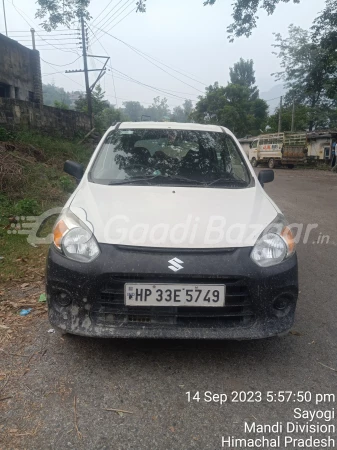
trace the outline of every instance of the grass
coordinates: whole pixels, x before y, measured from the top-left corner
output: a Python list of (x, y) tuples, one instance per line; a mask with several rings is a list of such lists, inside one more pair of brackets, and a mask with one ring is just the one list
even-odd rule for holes
[[(41, 160), (30, 162), (18, 159), (22, 169), (22, 176), (19, 181), (10, 187), (4, 188), (0, 195), (0, 257), (4, 257), (0, 261), (0, 284), (13, 280), (17, 281), (23, 278), (28, 266), (43, 271), (45, 264), (45, 258), (49, 247), (42, 244), (37, 249), (27, 243), (27, 236), (9, 234), (7, 227), (11, 225), (9, 218), (13, 216), (37, 216), (51, 208), (63, 206), (76, 186), (74, 180), (63, 172), (63, 164), (68, 159), (74, 160), (86, 165), (93, 151), (92, 146), (84, 144), (78, 145), (77, 141), (72, 141), (45, 136), (30, 132), (13, 133), (7, 133), (0, 129), (0, 140), (13, 143), (17, 148), (14, 153), (19, 157), (27, 159), (26, 155), (20, 152), (20, 145), (28, 144), (37, 149), (43, 156)], [(51, 231), (56, 217), (52, 217), (39, 232), (40, 237), (47, 236)]]

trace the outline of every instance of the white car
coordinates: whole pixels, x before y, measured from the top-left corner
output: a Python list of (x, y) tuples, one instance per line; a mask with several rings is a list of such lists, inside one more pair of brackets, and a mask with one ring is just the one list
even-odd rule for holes
[(263, 184), (274, 180), (273, 170), (260, 171), (258, 178), (235, 137), (227, 128), (210, 125), (144, 122), (124, 122), (111, 127), (104, 136), (93, 155), (86, 170), (78, 163), (67, 161), (64, 170), (80, 182), (64, 208), (54, 227), (54, 241), (49, 252), (47, 272), (47, 286), (49, 317), (52, 324), (65, 332), (82, 335), (105, 337), (244, 339), (261, 338), (286, 333), (293, 324), (298, 294), (298, 270), (294, 239), (283, 215), (264, 191)]

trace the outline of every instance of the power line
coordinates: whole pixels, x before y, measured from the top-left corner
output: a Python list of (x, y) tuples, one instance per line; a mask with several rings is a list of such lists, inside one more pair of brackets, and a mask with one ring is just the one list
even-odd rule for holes
[[(53, 30), (48, 33), (57, 33), (61, 31), (61, 32), (64, 31), (79, 31), (76, 29), (66, 29), (62, 30)], [(13, 30), (9, 31), (9, 33), (26, 33), (27, 35), (27, 30)], [(15, 9), (15, 5), (13, 5), (14, 7)]]
[[(106, 6), (101, 12), (93, 21), (92, 23), (95, 23), (98, 19), (106, 10), (111, 4), (112, 2), (112, 0), (109, 0), (108, 4)], [(119, 3), (121, 3), (122, 0), (119, 0), (121, 1), (114, 7), (118, 6)]]
[[(24, 13), (31, 21), (31, 18), (22, 11), (23, 14), (21, 14), (19, 9), (12, 3), (12, 5), (16, 11), (28, 25), (31, 29), (32, 27), (32, 25), (27, 21), (23, 15)], [(79, 56), (78, 52), (71, 49), (60, 49), (53, 45), (53, 44), (49, 44), (57, 50), (60, 50), (69, 53), (74, 53), (78, 55)], [(42, 38), (40, 34), (37, 32), (35, 33), (44, 41), (48, 43), (48, 42), (46, 39)], [(6, 1), (10, 2), (8, 0)], [(35, 22), (33, 21), (32, 21), (33, 23)]]
[(125, 45), (140, 56), (142, 57), (152, 64), (172, 77), (192, 88), (202, 93), (204, 93), (204, 92), (187, 83), (183, 81), (166, 71), (162, 68), (153, 62), (148, 59), (149, 58), (159, 62), (159, 63), (173, 71), (178, 73), (183, 76), (201, 84), (205, 87), (207, 85), (199, 81), (194, 78), (190, 77), (166, 64), (148, 55), (135, 47), (120, 39), (106, 31), (95, 26), (93, 27), (97, 28), (105, 34), (106, 34)]
[[(107, 18), (103, 19), (103, 22), (101, 25), (102, 20), (97, 24), (99, 25), (100, 23), (100, 27), (105, 27), (109, 26), (110, 23), (114, 20), (114, 16), (128, 3), (129, 4), (128, 7), (132, 1), (133, 3), (133, 0), (126, 0), (124, 4), (112, 14), (113, 15)], [(122, 3), (120, 2), (124, 0), (122, 0), (117, 4)], [(108, 14), (110, 15), (113, 10)], [(95, 27), (98, 28), (98, 26)]]
[[(127, 5), (121, 12), (121, 13), (116, 16), (115, 15), (112, 19), (106, 26), (108, 26), (112, 24), (112, 22), (122, 15), (129, 7), (133, 5), (133, 1), (132, 3)], [(138, 8), (133, 8), (129, 13), (124, 16), (120, 21), (116, 23), (106, 31), (110, 31), (122, 21), (126, 18)]]
[[(190, 95), (195, 96), (195, 94), (186, 93), (179, 91), (172, 90), (159, 88), (152, 86), (150, 88), (157, 89), (166, 93), (168, 93), (168, 95), (171, 95), (171, 93), (176, 93), (184, 95)], [(125, 75), (125, 77), (122, 77), (115, 75), (116, 77), (122, 80), (135, 83), (137, 84), (141, 83), (142, 85), (143, 83), (139, 81), (129, 77), (128, 75)], [(145, 85), (144, 83), (144, 86), (148, 86), (150, 85)], [(182, 98), (186, 100), (188, 98)], [(117, 69), (112, 69), (115, 70)], [(181, 98), (180, 96), (179, 98)], [(126, 78), (127, 77), (129, 78)]]
[(178, 96), (174, 94), (168, 92), (164, 90), (141, 82), (133, 78), (114, 68), (111, 69), (114, 70), (119, 73), (125, 76), (136, 83), (147, 87), (151, 89), (159, 92), (164, 93), (167, 95), (184, 100), (190, 100), (190, 99), (183, 97)]
[[(75, 38), (64, 38), (56, 39), (54, 38), (48, 39), (48, 43), (50, 41), (65, 41), (76, 40), (80, 39), (77, 37), (73, 37)], [(30, 41), (31, 43), (31, 39), (23, 39), (19, 38), (21, 42), (26, 42)], [(40, 40), (46, 41), (44, 39), (39, 36)], [(62, 43), (63, 45), (63, 42)]]
[[(70, 33), (68, 34), (57, 34), (51, 35), (54, 40), (55, 35), (56, 36), (76, 36), (76, 34), (74, 33)], [(26, 32), (25, 35), (20, 35), (22, 36), (16, 35), (11, 35), (12, 39), (14, 37), (22, 38), (26, 38), (30, 36), (30, 33)], [(44, 35), (40, 34), (41, 37), (48, 37), (48, 39), (50, 35)], [(79, 34), (78, 35), (79, 37)]]
[(124, 20), (136, 10), (138, 8), (133, 8), (129, 13), (125, 15), (122, 19), (115, 24), (114, 25), (113, 27), (109, 29), (109, 31), (116, 27), (116, 26)]
[[(84, 86), (71, 78), (66, 75), (62, 72), (57, 72), (61, 74), (68, 79), (79, 85), (83, 88)], [(42, 58), (41, 59), (42, 61), (47, 64), (51, 67), (55, 66), (55, 65), (46, 61)]]
[(269, 102), (275, 100), (277, 100), (281, 98), (281, 96), (277, 97), (272, 99), (266, 100), (263, 101)]
[(50, 63), (46, 61), (42, 60), (46, 63), (57, 67), (65, 67), (73, 64), (78, 61), (81, 57), (80, 55), (79, 57), (74, 60), (74, 61), (67, 64), (60, 65), (58, 64)]
[[(113, 12), (113, 16), (114, 15), (113, 11), (117, 12), (115, 10), (120, 3), (122, 3), (123, 0), (120, 0), (107, 14), (107, 15), (100, 20), (97, 25), (102, 24), (103, 21), (103, 25), (108, 19), (109, 21), (109, 17)], [(92, 22), (94, 23), (96, 20), (96, 19)]]
[[(98, 41), (103, 50), (106, 54), (108, 56), (109, 56), (107, 51), (103, 45), (100, 41), (101, 40), (97, 39), (96, 35), (92, 29), (91, 29), (90, 25), (87, 25), (89, 29), (96, 39), (96, 43)], [(117, 94), (116, 89), (115, 80), (113, 71), (111, 69), (112, 78), (113, 82), (114, 94), (115, 92), (116, 105), (118, 106)], [(109, 58), (110, 66), (111, 68), (111, 58)], [(96, 59), (95, 57), (94, 59)]]
[[(139, 85), (141, 85), (149, 89), (157, 91), (164, 93), (169, 96), (173, 96), (180, 99), (186, 100), (190, 100), (191, 99), (183, 98), (171, 93), (172, 92), (176, 92), (178, 91), (173, 91), (169, 92), (169, 90), (164, 90), (141, 82), (116, 69), (113, 68), (111, 62), (111, 58), (110, 60), (110, 66), (112, 74), (112, 76), (114, 76), (113, 71), (114, 70), (124, 76), (124, 78), (116, 76), (116, 77), (126, 81), (133, 82)], [(108, 52), (100, 41), (100, 38), (97, 38), (96, 34), (94, 32), (91, 28), (89, 24), (88, 27), (96, 39), (96, 43), (98, 41), (101, 46), (108, 56)], [(186, 94), (189, 95), (196, 95), (194, 94)], [(114, 83), (114, 78), (113, 81)]]

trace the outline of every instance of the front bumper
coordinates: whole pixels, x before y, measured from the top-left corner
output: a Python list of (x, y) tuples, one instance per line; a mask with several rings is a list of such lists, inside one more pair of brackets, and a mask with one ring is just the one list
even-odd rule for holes
[[(51, 247), (49, 253), (47, 265), (47, 295), (50, 322), (55, 326), (69, 333), (87, 336), (127, 338), (224, 339), (257, 339), (282, 334), (288, 331), (293, 324), (298, 294), (298, 276), (296, 255), (276, 266), (268, 268), (260, 268), (250, 260), (251, 248), (216, 250), (194, 250), (148, 249), (121, 247), (110, 245), (100, 245), (101, 254), (94, 262), (87, 264), (71, 261)], [(124, 302), (124, 285), (126, 283), (171, 283), (226, 284), (226, 301), (224, 308), (125, 307)], [(176, 257), (184, 261), (184, 269), (174, 274), (168, 267), (170, 260)]]

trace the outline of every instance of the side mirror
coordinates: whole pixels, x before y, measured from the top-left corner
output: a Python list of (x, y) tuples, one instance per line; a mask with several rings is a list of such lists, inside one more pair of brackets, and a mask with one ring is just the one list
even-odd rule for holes
[(84, 173), (84, 169), (83, 165), (76, 162), (67, 160), (64, 165), (64, 172), (76, 178), (78, 181), (82, 179)]
[(274, 171), (270, 169), (266, 169), (268, 170), (261, 170), (258, 175), (258, 179), (262, 187), (264, 187), (264, 184), (267, 183), (274, 181)]

